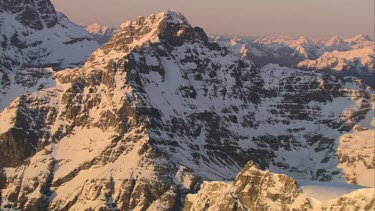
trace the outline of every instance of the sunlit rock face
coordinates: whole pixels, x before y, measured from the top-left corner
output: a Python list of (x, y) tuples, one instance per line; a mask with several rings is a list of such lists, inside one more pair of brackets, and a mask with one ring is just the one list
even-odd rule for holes
[[(197, 194), (191, 194), (187, 195), (185, 202), (184, 210), (188, 211), (209, 210), (207, 211), (222, 210), (244, 211), (247, 210), (333, 210), (347, 209), (370, 210), (374, 209), (374, 188), (367, 188), (358, 190), (337, 198), (329, 200), (318, 201), (300, 188), (295, 180), (285, 175), (272, 173), (268, 171), (261, 171), (254, 163), (249, 162), (237, 176), (233, 183), (215, 182), (204, 182)], [(318, 194), (323, 195), (328, 193), (333, 190), (321, 188)], [(341, 190), (337, 186), (335, 190)]]
[[(3, 175), (1, 208), (65, 210), (103, 210), (107, 209), (130, 210), (177, 210), (183, 208), (185, 196), (189, 193), (196, 193), (204, 180), (233, 180), (250, 159), (254, 163), (244, 169), (235, 185), (238, 189), (248, 190), (246, 179), (251, 177), (255, 182), (264, 177), (272, 180), (264, 186), (254, 188), (264, 206), (269, 199), (281, 199), (274, 205), (284, 208), (302, 194), (294, 179), (287, 176), (276, 176), (258, 169), (269, 169), (274, 172), (286, 174), (296, 179), (330, 182), (348, 182), (340, 167), (337, 152), (340, 137), (362, 122), (369, 120), (367, 114), (373, 110), (371, 98), (374, 93), (364, 84), (353, 78), (342, 78), (271, 65), (261, 68), (209, 40), (203, 29), (191, 26), (184, 16), (174, 11), (167, 11), (124, 23), (113, 37), (102, 47), (95, 51), (81, 68), (73, 68), (53, 73), (51, 88), (43, 88), (37, 92), (19, 97), (0, 113), (0, 149), (3, 153), (0, 157)], [(282, 180), (288, 184), (274, 188), (273, 196), (258, 191)], [(298, 207), (308, 207), (304, 200)], [(257, 206), (250, 200), (246, 206)], [(241, 200), (247, 201), (248, 196), (244, 194)]]
[(285, 175), (280, 175), (274, 174), (268, 171), (262, 171), (254, 163), (249, 162), (237, 176), (233, 183), (213, 182), (207, 182), (202, 185), (200, 191), (196, 194), (191, 194), (186, 197), (184, 210), (268, 210), (287, 210), (291, 209), (306, 210), (311, 210), (312, 206), (309, 202), (303, 195), (303, 191), (299, 189), (295, 180)]

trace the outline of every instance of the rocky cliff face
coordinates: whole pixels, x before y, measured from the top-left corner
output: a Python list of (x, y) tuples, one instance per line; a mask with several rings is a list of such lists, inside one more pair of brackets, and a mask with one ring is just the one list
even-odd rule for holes
[[(336, 151), (339, 145), (339, 137), (368, 118), (367, 114), (373, 109), (371, 98), (374, 93), (358, 80), (351, 78), (341, 78), (270, 65), (260, 69), (252, 63), (209, 41), (207, 36), (201, 28), (191, 26), (179, 12), (168, 11), (124, 23), (108, 43), (93, 53), (82, 68), (67, 69), (53, 74), (55, 87), (42, 89), (37, 92), (17, 98), (0, 113), (0, 151), (5, 152), (0, 155), (0, 165), (4, 170), (6, 182), (2, 192), (1, 208), (68, 210), (102, 210), (106, 209), (133, 210), (175, 210), (183, 207), (185, 194), (196, 192), (203, 180), (232, 180), (248, 161), (252, 160), (263, 169), (268, 168), (276, 172), (285, 173), (298, 179), (321, 181), (347, 182), (344, 173), (337, 167), (339, 160)], [(274, 191), (290, 191), (283, 200), (291, 203), (300, 193), (292, 179), (282, 176), (264, 185), (270, 185), (280, 180), (292, 185), (280, 187)], [(270, 198), (285, 197), (278, 193), (266, 196), (256, 188), (263, 204)], [(247, 174), (236, 184), (245, 190)], [(255, 206), (252, 201), (248, 206)], [(260, 179), (262, 174), (254, 177)]]

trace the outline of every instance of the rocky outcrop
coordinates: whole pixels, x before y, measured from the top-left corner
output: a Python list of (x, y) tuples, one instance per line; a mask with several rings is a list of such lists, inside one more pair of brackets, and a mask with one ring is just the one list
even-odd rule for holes
[(239, 174), (232, 184), (223, 182), (205, 182), (197, 194), (191, 194), (187, 195), (185, 202), (184, 210), (188, 211), (209, 210), (229, 210), (233, 211), (242, 210), (336, 210), (347, 209), (370, 210), (374, 209), (374, 189), (362, 189), (329, 201), (324, 202), (320, 202), (315, 199), (308, 197), (298, 185), (296, 181), (288, 176), (260, 170), (253, 162), (249, 162)]
[(281, 175), (273, 174), (268, 171), (261, 171), (253, 162), (249, 162), (239, 174), (232, 184), (220, 182), (208, 182), (203, 184), (200, 191), (196, 194), (188, 195), (185, 202), (184, 210), (192, 211), (195, 210), (288, 210), (292, 209), (301, 210), (312, 210), (312, 205), (303, 195), (303, 191), (299, 189), (295, 180), (285, 175)]
[(366, 189), (362, 190), (356, 191), (350, 194), (343, 196), (336, 200), (335, 201), (331, 206), (330, 204), (330, 210), (346, 210), (344, 209), (351, 210), (373, 210), (375, 207), (375, 198), (374, 189)]

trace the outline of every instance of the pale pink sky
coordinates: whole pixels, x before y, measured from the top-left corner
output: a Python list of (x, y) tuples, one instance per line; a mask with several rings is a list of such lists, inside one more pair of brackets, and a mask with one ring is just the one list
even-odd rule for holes
[(169, 9), (174, 9), (183, 13), (187, 18), (191, 24), (203, 27), (208, 33), (215, 34), (221, 33), (240, 34), (246, 34), (256, 36), (261, 36), (279, 34), (294, 36), (305, 35), (317, 38), (326, 38), (334, 35), (338, 35), (344, 38), (350, 37), (356, 34), (361, 33), (367, 34), (374, 38), (374, 0), (77, 0), (52, 0), (57, 10), (64, 12), (72, 21), (81, 24), (87, 24), (95, 22), (102, 24), (117, 26), (122, 22), (129, 19), (133, 20), (138, 16), (143, 16)]

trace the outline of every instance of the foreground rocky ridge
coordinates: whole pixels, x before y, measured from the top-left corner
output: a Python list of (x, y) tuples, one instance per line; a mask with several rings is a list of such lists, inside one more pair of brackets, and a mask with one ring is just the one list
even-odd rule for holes
[[(0, 113), (0, 150), (7, 153), (0, 154), (0, 165), (3, 169), (1, 208), (66, 210), (103, 209), (136, 210), (175, 210), (183, 207), (185, 194), (196, 192), (203, 180), (233, 180), (248, 160), (252, 160), (262, 168), (268, 168), (275, 172), (286, 173), (294, 178), (319, 181), (347, 182), (345, 172), (338, 168), (339, 160), (336, 151), (339, 146), (339, 138), (364, 121), (371, 119), (367, 114), (373, 110), (373, 91), (355, 78), (342, 78), (269, 65), (261, 69), (233, 54), (227, 49), (210, 42), (201, 28), (191, 26), (179, 12), (169, 11), (124, 23), (114, 37), (101, 48), (94, 52), (82, 68), (69, 69), (53, 74), (55, 88), (46, 88), (32, 94), (19, 97)], [(373, 130), (373, 125), (366, 125), (368, 130)], [(369, 165), (365, 170), (373, 171)]]
[(189, 211), (196, 211), (205, 210), (209, 211), (220, 210), (277, 210), (370, 210), (374, 209), (375, 192), (375, 188), (369, 188), (361, 189), (335, 199), (322, 202), (308, 196), (298, 186), (297, 182), (293, 179), (285, 175), (275, 174), (268, 171), (261, 171), (253, 162), (249, 162), (238, 175), (232, 184), (221, 182), (205, 182), (201, 187), (200, 191), (196, 194), (189, 194), (186, 198), (184, 210)]

